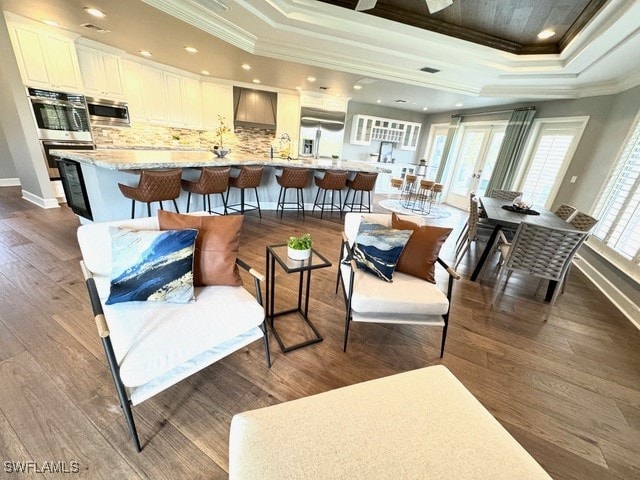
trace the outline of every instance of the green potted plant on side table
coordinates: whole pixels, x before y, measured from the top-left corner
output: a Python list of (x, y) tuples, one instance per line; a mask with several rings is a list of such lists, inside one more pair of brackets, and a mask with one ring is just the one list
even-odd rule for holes
[(311, 235), (308, 233), (304, 235), (299, 237), (294, 236), (290, 236), (287, 243), (287, 253), (289, 258), (295, 260), (306, 260), (310, 257), (312, 242)]

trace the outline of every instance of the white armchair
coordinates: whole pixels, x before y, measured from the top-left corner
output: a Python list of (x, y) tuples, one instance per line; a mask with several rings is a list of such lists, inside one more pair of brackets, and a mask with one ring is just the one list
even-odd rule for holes
[[(345, 217), (345, 221), (338, 274), (336, 284), (336, 293), (341, 282), (346, 308), (344, 342), (343, 351), (346, 351), (349, 329), (352, 321), (361, 322), (411, 324), (443, 327), (440, 357), (443, 357), (447, 331), (453, 285), (453, 280), (461, 278), (458, 274), (438, 257), (437, 263), (449, 273), (446, 294), (437, 285), (417, 277), (396, 271), (393, 275), (393, 282), (387, 282), (359, 268), (351, 256), (351, 252), (356, 238), (361, 220), (363, 219), (391, 227), (391, 214), (364, 214), (348, 213)], [(423, 224), (421, 217), (406, 217), (419, 224)]]
[(142, 230), (159, 230), (158, 219), (154, 217), (131, 220), (83, 225), (78, 230), (78, 239), (83, 258), (81, 265), (86, 282), (96, 322), (126, 421), (137, 451), (141, 450), (131, 407), (142, 402), (224, 357), (259, 339), (264, 339), (267, 368), (270, 364), (267, 334), (260, 285), (264, 277), (240, 260), (236, 263), (253, 275), (256, 289), (256, 298), (241, 286), (218, 286), (196, 287), (196, 302), (181, 304), (158, 302), (132, 302), (109, 305), (105, 303), (109, 295), (111, 267), (111, 246), (110, 225)]

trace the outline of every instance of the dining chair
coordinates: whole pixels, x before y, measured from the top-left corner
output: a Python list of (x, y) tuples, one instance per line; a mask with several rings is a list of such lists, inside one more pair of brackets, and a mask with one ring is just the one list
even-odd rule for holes
[(571, 217), (576, 211), (577, 209), (574, 207), (570, 205), (562, 203), (554, 212), (554, 214), (560, 218), (566, 221), (568, 221)]
[[(501, 247), (504, 261), (500, 268), (499, 277), (495, 285), (491, 304), (495, 305), (500, 291), (500, 284), (507, 271), (504, 289), (513, 271), (525, 274), (529, 277), (535, 277), (561, 283), (564, 279), (573, 257), (587, 237), (589, 233), (572, 229), (563, 229), (548, 227), (522, 222), (518, 228), (511, 244), (504, 243)], [(545, 322), (549, 317), (558, 295), (560, 289), (556, 288), (551, 299), (545, 318)]]
[(578, 211), (568, 222), (575, 228), (582, 231), (589, 232), (598, 221), (599, 220), (585, 213)]
[(488, 196), (492, 198), (496, 198), (511, 201), (522, 195), (522, 192), (497, 189), (492, 189)]
[(458, 266), (462, 259), (468, 251), (472, 242), (483, 241), (487, 241), (493, 229), (492, 226), (485, 225), (480, 222), (478, 201), (474, 193), (470, 193), (470, 202), (469, 215), (466, 226), (456, 242), (456, 260), (454, 270)]

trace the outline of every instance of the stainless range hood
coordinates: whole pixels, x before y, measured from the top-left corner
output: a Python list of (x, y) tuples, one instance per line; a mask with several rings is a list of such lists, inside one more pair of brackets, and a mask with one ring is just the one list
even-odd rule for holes
[(277, 102), (277, 94), (273, 92), (243, 88), (239, 87), (233, 87), (234, 97), (234, 125), (237, 126), (275, 130), (276, 126)]

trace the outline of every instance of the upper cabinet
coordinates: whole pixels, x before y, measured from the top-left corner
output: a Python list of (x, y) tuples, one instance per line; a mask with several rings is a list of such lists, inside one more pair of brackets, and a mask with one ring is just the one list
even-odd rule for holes
[(209, 82), (202, 82), (202, 95), (203, 129), (210, 130), (217, 128), (219, 124), (218, 116), (222, 117), (228, 126), (233, 127), (233, 85), (219, 84)]
[(346, 112), (347, 108), (348, 100), (341, 99), (325, 95), (304, 93), (300, 95), (300, 107), (310, 107), (324, 110)]
[(142, 81), (142, 66), (137, 62), (125, 59), (122, 60), (123, 82), (123, 93), (128, 105), (130, 117), (133, 122), (140, 121), (146, 121), (146, 113), (144, 101), (144, 89)]
[(358, 145), (370, 145), (371, 141), (388, 141), (400, 144), (400, 150), (416, 150), (420, 134), (421, 124), (358, 114), (353, 117), (350, 143)]
[(77, 53), (84, 86), (84, 92), (90, 96), (108, 98), (115, 100), (124, 100), (123, 77), (123, 73), (121, 64), (121, 60), (119, 55), (83, 45), (77, 45)]
[(24, 84), (32, 87), (52, 89), (76, 93), (83, 90), (80, 70), (74, 42), (74, 38), (44, 29), (12, 14), (7, 14), (10, 36), (22, 79)]

